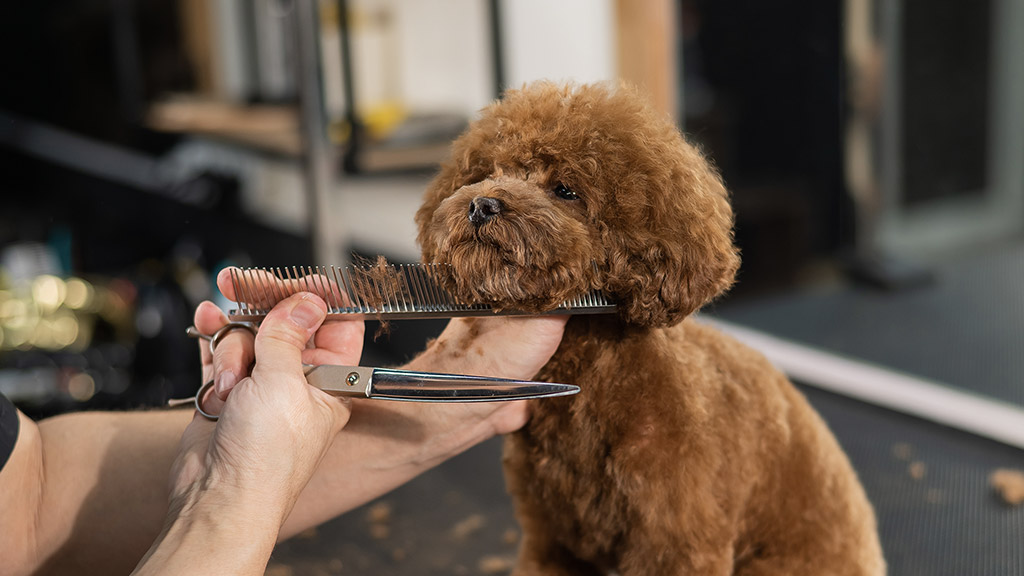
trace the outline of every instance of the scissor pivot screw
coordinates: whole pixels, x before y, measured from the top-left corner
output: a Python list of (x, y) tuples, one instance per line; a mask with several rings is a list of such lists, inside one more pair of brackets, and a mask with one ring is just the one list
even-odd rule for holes
[(346, 379), (348, 386), (354, 386), (359, 380), (359, 374), (356, 372), (351, 372)]

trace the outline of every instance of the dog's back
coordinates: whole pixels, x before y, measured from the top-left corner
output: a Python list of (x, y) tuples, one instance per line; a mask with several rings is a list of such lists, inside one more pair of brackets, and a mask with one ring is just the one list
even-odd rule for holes
[(885, 568), (874, 512), (848, 459), (823, 420), (790, 381), (757, 352), (717, 330), (694, 321), (686, 321), (675, 331), (682, 335), (682, 354), (695, 354), (698, 349), (722, 377), (712, 386), (720, 391), (722, 403), (711, 403), (721, 409), (721, 419), (714, 423), (720, 434), (737, 436), (731, 443), (746, 462), (733, 464), (738, 475), (751, 481), (739, 521), (744, 530), (737, 535), (735, 574), (884, 574)]

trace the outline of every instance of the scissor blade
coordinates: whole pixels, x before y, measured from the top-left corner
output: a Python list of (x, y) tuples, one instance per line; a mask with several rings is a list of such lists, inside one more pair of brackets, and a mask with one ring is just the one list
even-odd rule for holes
[(374, 370), (371, 397), (375, 397), (399, 400), (453, 402), (472, 402), (528, 399), (570, 395), (579, 392), (579, 388), (573, 385), (461, 375), (408, 371), (378, 368)]
[(570, 395), (579, 392), (579, 387), (572, 385), (485, 377), (376, 368), (337, 366), (318, 366), (307, 370), (307, 379), (312, 385), (334, 394), (394, 400), (429, 402), (479, 402), (520, 400)]

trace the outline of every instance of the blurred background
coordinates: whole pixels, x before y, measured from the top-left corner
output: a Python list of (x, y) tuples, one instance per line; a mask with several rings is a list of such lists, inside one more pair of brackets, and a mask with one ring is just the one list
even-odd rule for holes
[[(732, 193), (743, 264), (734, 290), (702, 315), (758, 347), (795, 378), (848, 450), (876, 507), (892, 574), (1024, 574), (1024, 512), (1002, 496), (999, 469), (1024, 469), (1024, 66), (1024, 0), (1005, 0), (299, 0), (33, 0), (0, 7), (0, 344), (0, 390), (34, 418), (75, 410), (142, 408), (194, 393), (199, 377), (195, 343), (183, 336), (196, 303), (219, 298), (212, 281), (226, 265), (346, 264), (355, 256), (386, 255), (393, 263), (418, 261), (412, 213), (452, 139), (501, 91), (539, 78), (583, 82), (623, 78), (638, 84), (717, 165)], [(507, 574), (518, 536), (500, 477), (499, 445), (491, 442), (447, 464), (385, 499), (280, 547), (267, 573)], [(399, 323), (388, 338), (368, 339), (364, 364), (402, 362), (442, 326), (425, 321)]]

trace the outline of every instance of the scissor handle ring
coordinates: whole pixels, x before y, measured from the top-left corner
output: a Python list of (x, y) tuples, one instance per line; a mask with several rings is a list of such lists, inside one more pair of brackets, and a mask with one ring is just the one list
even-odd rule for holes
[(203, 400), (211, 390), (214, 384), (214, 380), (210, 380), (202, 385), (196, 394), (194, 404), (197, 412), (208, 420), (216, 422), (215, 421), (219, 420), (219, 414), (215, 414), (205, 411), (203, 407)]
[[(203, 339), (208, 341), (211, 355), (213, 355), (216, 347), (232, 330), (240, 329), (244, 329), (248, 331), (255, 337), (257, 333), (256, 324), (249, 322), (236, 321), (227, 323), (219, 329), (212, 335), (202, 334), (194, 326), (189, 328), (186, 333), (190, 336)], [(195, 408), (202, 416), (212, 421), (218, 421), (219, 415), (208, 412), (203, 408), (203, 400), (214, 385), (214, 380), (210, 380), (202, 385), (195, 395)]]
[(216, 331), (209, 339), (209, 344), (211, 355), (213, 354), (216, 347), (232, 330), (239, 329), (244, 329), (248, 331), (255, 337), (257, 333), (256, 325), (250, 322), (236, 321), (234, 322), (229, 322)]
[(219, 329), (212, 335), (208, 335), (200, 332), (195, 326), (191, 326), (186, 329), (186, 334), (191, 337), (201, 339), (208, 341), (211, 354), (212, 355), (216, 347), (225, 336), (231, 331), (237, 329), (244, 329), (249, 331), (255, 337), (257, 334), (257, 327), (253, 322), (236, 321), (227, 323)]

